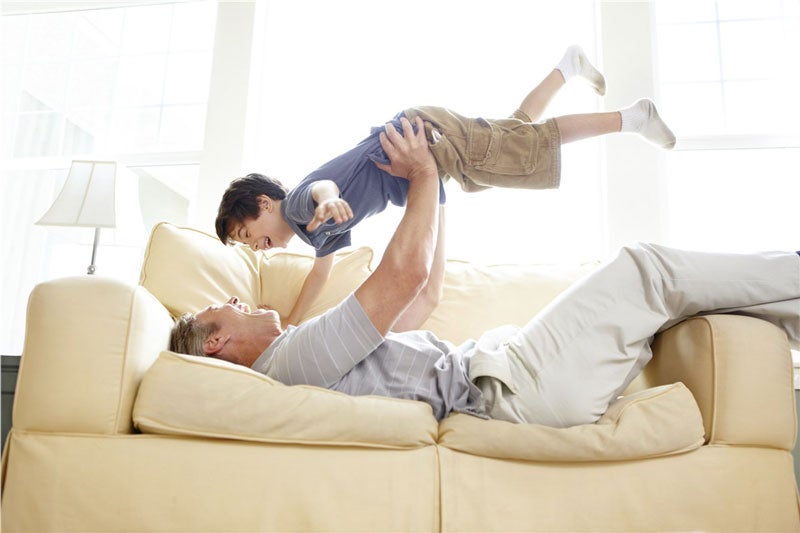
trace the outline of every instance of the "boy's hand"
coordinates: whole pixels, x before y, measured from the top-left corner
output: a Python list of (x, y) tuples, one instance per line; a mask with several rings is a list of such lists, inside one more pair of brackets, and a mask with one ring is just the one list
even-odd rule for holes
[(381, 169), (395, 176), (412, 180), (418, 177), (434, 176), (438, 177), (435, 160), (429, 148), (424, 129), (424, 123), (418, 115), (415, 119), (417, 129), (415, 133), (409, 120), (405, 116), (400, 119), (403, 129), (403, 136), (398, 132), (391, 123), (387, 124), (384, 131), (380, 135), (380, 142), (390, 161), (389, 165), (374, 163)]
[(306, 226), (307, 231), (311, 232), (315, 230), (323, 223), (332, 218), (336, 224), (340, 224), (353, 218), (352, 210), (348, 202), (343, 199), (337, 198), (328, 199), (323, 201), (317, 205), (314, 216), (310, 222)]

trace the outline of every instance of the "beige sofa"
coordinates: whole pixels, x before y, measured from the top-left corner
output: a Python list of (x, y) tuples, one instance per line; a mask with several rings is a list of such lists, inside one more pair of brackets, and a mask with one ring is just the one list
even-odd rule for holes
[[(250, 370), (214, 360), (165, 352), (172, 316), (236, 294), (251, 305), (264, 302), (286, 313), (312, 260), (307, 257), (284, 253), (267, 256), (221, 245), (211, 235), (163, 223), (155, 228), (148, 246), (139, 287), (89, 275), (39, 284), (31, 295), (12, 428), (2, 457), (2, 531), (449, 531), (798, 531), (800, 524), (792, 458), (796, 425), (790, 353), (784, 333), (764, 321), (740, 316), (713, 316), (691, 319), (661, 334), (655, 342), (655, 357), (642, 376), (597, 424), (558, 430), (454, 415), (437, 424), (427, 404), (376, 397), (352, 397), (312, 387), (286, 387)], [(454, 343), (479, 334), (483, 329), (505, 323), (521, 324), (586, 270), (516, 265), (485, 267), (449, 261), (443, 302), (425, 326)], [(310, 316), (334, 305), (370, 273), (371, 250), (359, 249), (338, 255), (331, 282)]]

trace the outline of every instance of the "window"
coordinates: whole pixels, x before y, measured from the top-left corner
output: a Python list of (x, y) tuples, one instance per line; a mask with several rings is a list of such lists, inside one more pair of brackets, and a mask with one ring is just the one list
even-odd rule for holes
[(4, 52), (3, 59), (4, 77), (3, 122), (6, 128), (3, 147), (3, 157), (40, 157), (102, 152), (129, 153), (198, 150), (202, 147), (202, 125), (204, 120), (213, 33), (213, 3), (191, 2), (125, 8), (8, 16), (3, 17)]
[(137, 282), (144, 241), (153, 222), (164, 219), (182, 223), (193, 195), (203, 139), (217, 3), (208, 1), (186, 1), (104, 8), (102, 4), (87, 2), (87, 9), (28, 14), (20, 10), (2, 15), (2, 146), (2, 239), (10, 260), (4, 261), (2, 281), (2, 354), (20, 354), (27, 294), (41, 280), (84, 273), (91, 257), (93, 230), (89, 228), (48, 228), (33, 225), (57, 196), (72, 159), (111, 159), (119, 161), (117, 173), (117, 229), (103, 231), (97, 261), (99, 274)]
[(800, 3), (796, 0), (774, 0), (759, 2), (732, 0), (657, 0), (656, 25), (658, 40), (658, 69), (662, 107), (680, 136), (679, 151), (668, 157), (667, 176), (670, 242), (679, 246), (712, 250), (752, 250), (770, 248), (795, 249), (797, 245), (796, 199), (800, 193), (797, 170), (800, 165), (800, 136), (796, 133), (800, 119), (800, 102), (794, 95), (800, 76), (795, 66), (800, 42)]

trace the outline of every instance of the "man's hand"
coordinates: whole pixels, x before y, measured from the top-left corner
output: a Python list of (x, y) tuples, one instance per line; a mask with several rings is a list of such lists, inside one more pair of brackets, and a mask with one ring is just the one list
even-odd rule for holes
[(327, 180), (321, 180), (313, 184), (311, 191), (313, 199), (317, 205), (315, 209), (314, 217), (309, 221), (306, 227), (307, 231), (311, 232), (317, 229), (323, 223), (332, 218), (338, 225), (353, 218), (353, 213), (349, 203), (339, 197), (339, 190), (337, 185), (333, 181)]
[(398, 132), (391, 123), (387, 124), (384, 131), (379, 135), (380, 142), (390, 161), (390, 165), (375, 163), (379, 168), (395, 176), (412, 180), (416, 178), (430, 176), (432, 169), (432, 174), (437, 176), (436, 163), (429, 148), (424, 129), (424, 123), (418, 115), (415, 119), (417, 129), (415, 133), (409, 120), (405, 116), (400, 119), (403, 130), (403, 136)]

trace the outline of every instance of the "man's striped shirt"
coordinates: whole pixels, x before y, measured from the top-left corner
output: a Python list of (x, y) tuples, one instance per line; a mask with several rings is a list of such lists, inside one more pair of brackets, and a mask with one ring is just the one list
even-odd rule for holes
[(289, 326), (253, 364), (252, 368), (288, 385), (307, 384), (343, 392), (352, 395), (376, 395), (422, 401), (431, 405), (435, 417), (440, 420), (453, 411), (477, 414), (476, 408), (480, 403), (481, 392), (468, 379), (468, 362), (476, 342), (469, 341), (457, 347), (427, 331), (389, 333), (384, 337), (376, 330), (352, 293), (338, 306), (298, 327)]

